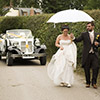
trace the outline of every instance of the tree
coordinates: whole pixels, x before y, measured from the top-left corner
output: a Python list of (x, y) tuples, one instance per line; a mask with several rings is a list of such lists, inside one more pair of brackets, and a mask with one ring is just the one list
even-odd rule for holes
[(32, 7), (39, 8), (39, 0), (22, 0), (21, 5), (21, 7)]
[(3, 15), (5, 13), (3, 9), (5, 7), (10, 5), (10, 0), (0, 0), (0, 15)]
[(18, 4), (19, 6), (20, 0), (0, 0), (0, 7), (2, 8), (7, 6), (11, 6), (12, 5), (14, 7), (16, 7)]
[(85, 7), (83, 8), (86, 9), (91, 9), (89, 10), (94, 9), (100, 9), (100, 0), (88, 0), (88, 1)]
[(41, 2), (41, 6), (44, 12), (49, 13), (55, 13), (62, 10), (69, 9), (75, 9), (73, 8), (78, 9), (83, 9), (84, 6), (86, 2), (86, 0), (42, 0)]
[(12, 4), (13, 7), (17, 7), (20, 6), (20, 0), (10, 0)]
[(75, 9), (73, 8), (78, 9), (83, 10), (83, 9), (87, 2), (87, 0), (68, 0), (71, 2), (69, 4), (71, 9)]
[[(49, 13), (55, 13), (61, 10), (64, 10), (66, 8), (67, 10), (68, 5), (66, 4), (65, 0), (59, 0), (61, 1), (57, 0), (42, 0), (41, 5), (42, 8), (44, 12)], [(66, 5), (67, 5), (67, 6), (66, 6)]]

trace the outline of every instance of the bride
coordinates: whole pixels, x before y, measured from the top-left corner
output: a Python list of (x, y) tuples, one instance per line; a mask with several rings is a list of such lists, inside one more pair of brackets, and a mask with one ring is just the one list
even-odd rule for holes
[(77, 49), (75, 43), (71, 40), (71, 36), (68, 34), (69, 28), (67, 25), (64, 25), (62, 28), (62, 34), (59, 35), (56, 40), (55, 46), (59, 48), (57, 52), (53, 55), (51, 60), (50, 63), (49, 63), (47, 68), (48, 74), (51, 79), (52, 80), (53, 80), (56, 85), (71, 87), (72, 83), (73, 85), (74, 78), (74, 74), (73, 72), (76, 67), (76, 63)]

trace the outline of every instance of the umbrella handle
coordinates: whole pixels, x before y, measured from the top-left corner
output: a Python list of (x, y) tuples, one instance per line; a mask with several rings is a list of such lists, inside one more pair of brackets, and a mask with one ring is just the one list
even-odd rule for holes
[(56, 24), (54, 22), (54, 28), (56, 28)]

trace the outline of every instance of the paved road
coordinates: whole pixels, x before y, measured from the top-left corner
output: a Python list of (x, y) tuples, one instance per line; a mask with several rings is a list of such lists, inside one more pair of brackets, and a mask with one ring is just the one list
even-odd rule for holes
[(6, 60), (1, 60), (0, 63), (0, 100), (100, 100), (100, 88), (96, 89), (98, 90), (92, 88), (92, 86), (90, 89), (86, 89), (85, 86), (83, 78), (82, 78), (77, 75), (75, 75), (75, 83), (73, 87), (71, 88), (55, 86), (51, 80), (49, 78), (47, 74), (46, 67), (47, 66), (40, 66), (38, 61), (15, 61), (17, 62), (13, 64), (15, 65), (11, 67), (6, 66), (5, 61)]

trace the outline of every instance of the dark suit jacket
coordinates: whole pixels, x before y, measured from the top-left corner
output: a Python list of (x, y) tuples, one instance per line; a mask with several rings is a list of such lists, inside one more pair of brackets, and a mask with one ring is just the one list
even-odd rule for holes
[[(88, 58), (89, 50), (90, 52), (91, 47), (93, 47), (93, 49), (95, 53), (95, 54), (97, 57), (98, 59), (98, 46), (95, 46), (94, 43), (96, 40), (97, 42), (96, 38), (99, 33), (94, 33), (94, 40), (92, 45), (91, 42), (90, 37), (88, 32), (85, 32), (81, 34), (80, 37), (76, 38), (75, 38), (74, 42), (78, 42), (83, 41), (83, 45), (82, 58), (82, 67), (84, 67), (86, 62)], [(100, 45), (99, 44), (99, 46), (100, 46)]]

